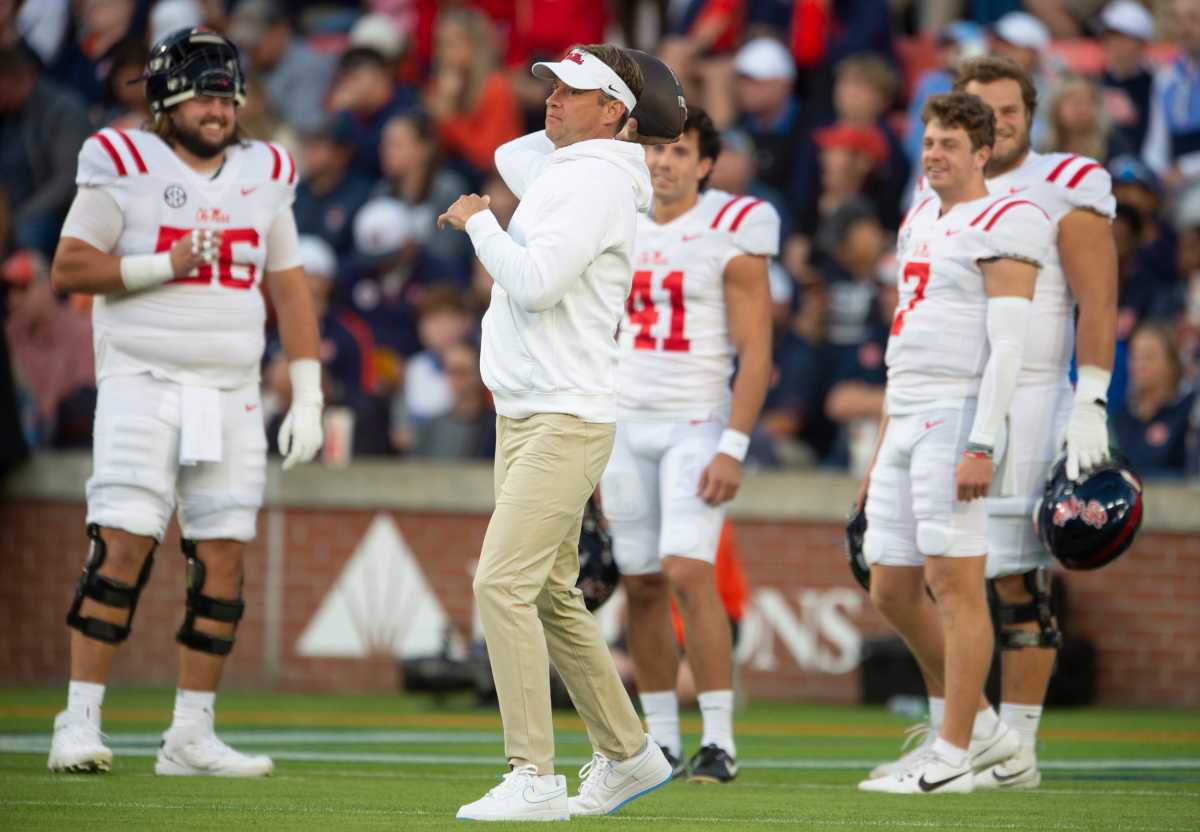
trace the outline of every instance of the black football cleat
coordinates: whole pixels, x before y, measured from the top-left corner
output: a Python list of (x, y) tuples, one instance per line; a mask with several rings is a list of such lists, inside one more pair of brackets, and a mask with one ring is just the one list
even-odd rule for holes
[(703, 746), (687, 763), (687, 781), (691, 783), (710, 783), (717, 784), (728, 783), (735, 779), (738, 773), (738, 769), (735, 759), (728, 754), (725, 750), (716, 745), (711, 744)]

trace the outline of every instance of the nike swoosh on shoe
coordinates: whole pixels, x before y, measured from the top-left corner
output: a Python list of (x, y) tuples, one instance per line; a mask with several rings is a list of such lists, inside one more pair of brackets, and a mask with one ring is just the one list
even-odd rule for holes
[(1014, 774), (1006, 775), (1002, 774), (993, 769), (991, 773), (994, 779), (1001, 783), (1004, 783), (1014, 779), (1020, 777), (1030, 771), (1032, 767), (1028, 767)]
[(919, 788), (924, 792), (933, 792), (971, 772), (968, 770), (944, 779), (932, 782), (927, 781), (923, 774), (918, 781)]

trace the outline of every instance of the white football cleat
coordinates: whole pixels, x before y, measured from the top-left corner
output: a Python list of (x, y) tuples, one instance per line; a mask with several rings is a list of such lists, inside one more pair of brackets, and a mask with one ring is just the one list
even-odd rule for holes
[(924, 722), (912, 725), (906, 731), (905, 739), (902, 745), (902, 756), (896, 760), (878, 765), (870, 773), (867, 779), (875, 779), (902, 772), (922, 759), (931, 748), (937, 736), (930, 723)]
[(993, 733), (985, 738), (971, 740), (969, 747), (969, 759), (973, 770), (977, 773), (1010, 759), (1021, 751), (1020, 736), (1003, 721), (998, 721)]
[(511, 770), (503, 777), (502, 782), (476, 801), (461, 806), (455, 817), (460, 820), (495, 821), (564, 821), (569, 819), (566, 779), (561, 775), (538, 775), (536, 766), (529, 764)]
[(218, 738), (210, 726), (202, 725), (171, 726), (164, 734), (155, 764), (155, 773), (160, 775), (184, 776), (258, 777), (271, 775), (273, 771), (273, 760), (265, 755), (247, 755), (233, 749)]
[(47, 766), (50, 771), (64, 773), (93, 773), (111, 771), (112, 751), (104, 745), (100, 729), (84, 716), (65, 710), (56, 715)]
[(1032, 749), (1023, 745), (1017, 754), (975, 775), (976, 789), (1036, 789), (1040, 784), (1041, 778), (1035, 754)]
[(879, 778), (864, 780), (857, 785), (860, 791), (897, 794), (933, 794), (968, 793), (973, 790), (973, 772), (969, 758), (960, 766), (952, 766), (934, 751), (930, 751), (920, 760), (905, 770)]
[(647, 734), (642, 750), (626, 760), (618, 762), (613, 761), (596, 751), (591, 761), (583, 766), (579, 773), (582, 780), (578, 794), (568, 800), (570, 815), (604, 815), (613, 813), (629, 802), (670, 782), (673, 775), (672, 766), (656, 743)]

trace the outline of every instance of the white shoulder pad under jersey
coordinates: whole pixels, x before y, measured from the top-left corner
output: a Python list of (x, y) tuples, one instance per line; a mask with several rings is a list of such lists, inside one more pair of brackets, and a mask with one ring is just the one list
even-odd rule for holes
[(779, 248), (780, 220), (777, 210), (769, 203), (753, 196), (737, 196), (714, 189), (709, 189), (701, 195), (698, 213), (706, 219), (711, 230), (727, 234), (731, 243), (742, 253), (766, 256), (777, 256)]
[(1015, 194), (1027, 192), (1056, 222), (1072, 210), (1085, 209), (1109, 218), (1114, 217), (1116, 205), (1112, 190), (1111, 176), (1100, 163), (1086, 156), (1063, 153), (1040, 154), (1031, 152), (1019, 167), (1005, 174), (987, 180), (989, 191), (998, 195), (1002, 193)]

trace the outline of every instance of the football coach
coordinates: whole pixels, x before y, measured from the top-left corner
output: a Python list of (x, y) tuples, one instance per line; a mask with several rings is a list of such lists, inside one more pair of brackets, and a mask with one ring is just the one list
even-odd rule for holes
[[(617, 345), (614, 336), (631, 283), (636, 213), (648, 209), (652, 191), (641, 140), (630, 117), (645, 82), (639, 65), (621, 49), (607, 44), (572, 47), (561, 61), (535, 63), (533, 74), (554, 83), (546, 103), (545, 130), (512, 141), (495, 151), (496, 168), (520, 202), (506, 232), (488, 208), (489, 198), (464, 194), (438, 219), (439, 226), (465, 230), (495, 283), (482, 326), (481, 373), (494, 398), (498, 416), (494, 481), (495, 503), (473, 582), (499, 701), (509, 773), (484, 797), (459, 808), (459, 819), (496, 820), (566, 819), (575, 815), (605, 814), (670, 780), (671, 768), (658, 747), (645, 734), (597, 626), (575, 586), (579, 567), (578, 546), (583, 511), (608, 462), (615, 434)], [(552, 658), (587, 729), (595, 754), (582, 771), (580, 794), (567, 799), (565, 777), (555, 774), (548, 660)]]

